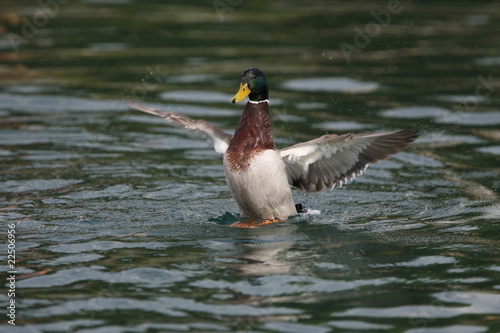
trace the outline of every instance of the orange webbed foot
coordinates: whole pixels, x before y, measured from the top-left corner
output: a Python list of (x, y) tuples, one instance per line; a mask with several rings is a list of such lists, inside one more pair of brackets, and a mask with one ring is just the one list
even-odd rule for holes
[(231, 225), (232, 227), (245, 228), (257, 228), (266, 225), (279, 222), (283, 221), (279, 219), (268, 220), (270, 219), (263, 220), (249, 219), (245, 219), (245, 220), (237, 222)]

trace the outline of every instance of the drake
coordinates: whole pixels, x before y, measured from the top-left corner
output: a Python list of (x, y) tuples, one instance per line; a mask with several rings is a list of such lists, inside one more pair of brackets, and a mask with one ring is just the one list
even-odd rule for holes
[(336, 187), (362, 174), (369, 165), (384, 159), (406, 147), (418, 137), (421, 127), (415, 126), (399, 131), (370, 134), (362, 134), (324, 135), (316, 139), (281, 149), (276, 148), (269, 114), (268, 85), (264, 74), (258, 68), (249, 68), (243, 72), (239, 90), (232, 100), (234, 104), (249, 98), (234, 134), (230, 135), (218, 127), (201, 120), (194, 120), (186, 116), (173, 112), (164, 112), (133, 102), (127, 102), (129, 106), (147, 113), (159, 116), (172, 123), (180, 125), (189, 130), (199, 131), (213, 141), (214, 149), (224, 157), (224, 167), (228, 186), (239, 207), (241, 216), (253, 219), (272, 220), (282, 220), (305, 211), (301, 204), (295, 205), (292, 195), (291, 185), (305, 192), (317, 192)]

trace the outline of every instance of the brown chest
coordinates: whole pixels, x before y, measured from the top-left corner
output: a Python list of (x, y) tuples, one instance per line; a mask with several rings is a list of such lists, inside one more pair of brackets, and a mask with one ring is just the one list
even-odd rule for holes
[(264, 150), (269, 149), (275, 149), (274, 139), (270, 119), (267, 102), (257, 103), (248, 102), (226, 152), (226, 164), (229, 169), (234, 172), (243, 171), (247, 170), (253, 158)]

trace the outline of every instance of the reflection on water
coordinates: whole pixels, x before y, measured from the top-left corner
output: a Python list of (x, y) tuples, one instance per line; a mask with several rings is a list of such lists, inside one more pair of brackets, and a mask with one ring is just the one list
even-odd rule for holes
[[(484, 1), (458, 4), (402, 2), (403, 12), (390, 16), (390, 23), (378, 26), (348, 62), (339, 47), (339, 43), (360, 44), (355, 35), (389, 6), (379, 1), (335, 2), (224, 1), (216, 2), (100, 1), (60, 2), (56, 13), (45, 21), (33, 19), (40, 7), (10, 1), (5, 4), (0, 15), (0, 191), (0, 220), (16, 224), (16, 327), (2, 320), (0, 332), (315, 332), (496, 333), (500, 331), (499, 198), (500, 117), (498, 91), (499, 64), (498, 47), (494, 42), (500, 23), (496, 2)], [(207, 120), (233, 132), (243, 107), (229, 103), (237, 89), (241, 71), (250, 66), (262, 67), (270, 83), (271, 111), (277, 143), (282, 147), (330, 133), (363, 132), (394, 130), (422, 121), (427, 128), (414, 146), (388, 160), (370, 166), (365, 174), (339, 190), (309, 195), (294, 192), (296, 201), (322, 212), (318, 215), (299, 215), (289, 220), (253, 229), (231, 227), (240, 219), (225, 182), (221, 159), (204, 140), (155, 118), (129, 109), (123, 100), (138, 99), (151, 106)], [(39, 25), (35, 34), (24, 37), (27, 22)], [(9, 37), (21, 36), (15, 51)], [(2, 291), (0, 300), (7, 305), (10, 296)], [(1, 275), (6, 277), (7, 263), (2, 261)]]
[(297, 240), (291, 239), (290, 235), (294, 235), (297, 230), (296, 226), (292, 224), (284, 224), (277, 227), (258, 228), (248, 231), (246, 237), (241, 239), (236, 239), (237, 244), (237, 253), (230, 255), (231, 260), (228, 264), (228, 269), (233, 270), (246, 277), (257, 276), (289, 274), (293, 266), (293, 262), (280, 258), (280, 254), (287, 253)]

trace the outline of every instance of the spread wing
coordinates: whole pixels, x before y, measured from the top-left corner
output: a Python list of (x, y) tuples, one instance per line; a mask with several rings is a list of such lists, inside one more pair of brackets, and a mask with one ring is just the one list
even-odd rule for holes
[(369, 165), (384, 159), (406, 147), (417, 138), (422, 128), (418, 125), (400, 131), (370, 134), (361, 134), (325, 135), (319, 138), (285, 148), (280, 151), (282, 158), (286, 165), (289, 183), (306, 192), (317, 192), (333, 188), (353, 179), (363, 173)]
[(225, 154), (231, 138), (231, 135), (225, 132), (220, 128), (202, 120), (195, 120), (189, 117), (173, 112), (166, 112), (159, 110), (137, 103), (138, 102), (127, 101), (127, 104), (131, 107), (144, 112), (161, 117), (170, 122), (184, 127), (189, 130), (198, 131), (213, 142), (214, 148), (219, 154)]

